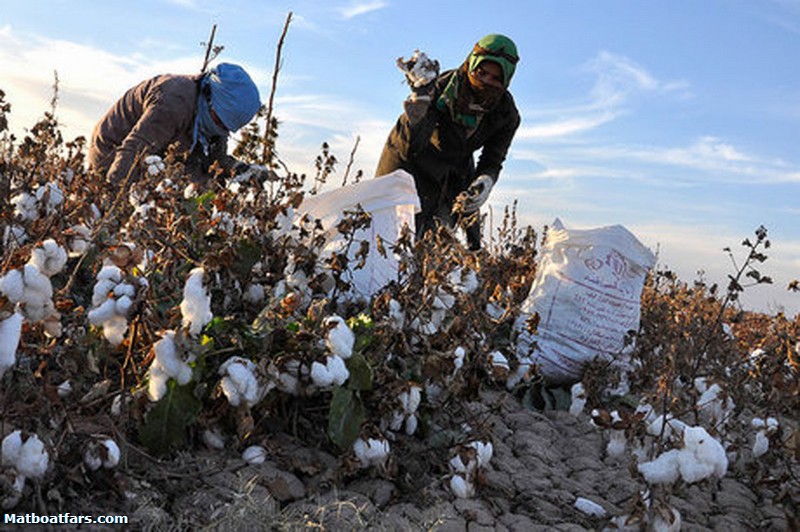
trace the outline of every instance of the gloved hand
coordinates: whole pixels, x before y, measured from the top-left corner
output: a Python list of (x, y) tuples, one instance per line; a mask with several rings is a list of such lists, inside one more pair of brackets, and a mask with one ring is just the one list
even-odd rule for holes
[(483, 174), (475, 179), (470, 185), (467, 190), (467, 197), (464, 203), (464, 212), (471, 213), (477, 211), (485, 203), (489, 196), (494, 183), (493, 178), (487, 174)]
[(416, 50), (409, 59), (397, 58), (397, 67), (404, 72), (407, 82), (411, 88), (411, 95), (403, 102), (404, 110), (412, 125), (417, 124), (425, 115), (430, 105), (434, 88), (433, 82), (439, 75), (439, 64), (437, 60), (432, 60), (423, 52)]

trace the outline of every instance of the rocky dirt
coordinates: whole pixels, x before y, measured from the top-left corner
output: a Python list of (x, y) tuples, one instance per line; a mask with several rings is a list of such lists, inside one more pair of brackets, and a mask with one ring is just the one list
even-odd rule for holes
[[(646, 486), (631, 473), (631, 462), (606, 456), (607, 434), (592, 425), (586, 412), (576, 418), (563, 411), (540, 412), (526, 408), (513, 395), (492, 390), (466, 406), (466, 413), (481, 422), (493, 439), (494, 455), (473, 499), (456, 499), (448, 488), (447, 455), (439, 447), (435, 430), (408, 443), (398, 441), (392, 455), (405, 456), (406, 463), (392, 463), (383, 471), (347, 469), (347, 460), (307, 446), (279, 432), (260, 441), (270, 455), (263, 464), (249, 465), (240, 458), (240, 449), (192, 451), (158, 462), (134, 446), (125, 446), (125, 464), (93, 479), (93, 496), (67, 503), (63, 511), (127, 514), (134, 529), (155, 530), (209, 529), (216, 530), (427, 530), (450, 531), (512, 530), (598, 530), (611, 527), (611, 517), (635, 513), (636, 496)], [(794, 461), (788, 470), (776, 461), (769, 472), (765, 456), (758, 467), (747, 450), (731, 462), (725, 478), (691, 485), (679, 484), (670, 489), (669, 504), (681, 513), (683, 530), (789, 530), (797, 525), (797, 510), (779, 487), (778, 476), (793, 475), (792, 489), (796, 489), (800, 469)], [(590, 517), (574, 507), (578, 497), (594, 501), (608, 513), (606, 517)]]

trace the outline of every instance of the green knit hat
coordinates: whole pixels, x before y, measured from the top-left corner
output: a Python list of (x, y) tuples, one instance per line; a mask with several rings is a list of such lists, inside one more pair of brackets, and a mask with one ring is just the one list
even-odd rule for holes
[(467, 60), (469, 72), (472, 72), (476, 68), (484, 61), (488, 60), (499, 64), (502, 70), (504, 79), (504, 87), (507, 88), (514, 73), (516, 64), (519, 60), (515, 43), (509, 38), (503, 35), (497, 34), (490, 34), (480, 39), (475, 45)]

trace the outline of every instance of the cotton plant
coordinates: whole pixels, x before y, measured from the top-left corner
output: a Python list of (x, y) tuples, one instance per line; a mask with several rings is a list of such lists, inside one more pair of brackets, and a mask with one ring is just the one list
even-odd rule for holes
[(418, 422), (417, 412), (422, 398), (422, 387), (416, 384), (410, 384), (407, 388), (400, 392), (397, 398), (397, 402), (399, 406), (392, 414), (391, 420), (389, 424), (389, 429), (395, 432), (403, 431), (410, 436), (416, 433)]
[(120, 268), (112, 264), (107, 264), (101, 268), (96, 277), (96, 282), (93, 288), (92, 307), (87, 315), (91, 325), (102, 328), (104, 337), (114, 346), (120, 345), (123, 341), (128, 328), (128, 316), (132, 308), (138, 292), (141, 289), (146, 288), (147, 284), (143, 277), (127, 278)]
[(757, 430), (754, 443), (752, 449), (753, 456), (757, 458), (766, 454), (770, 447), (770, 436), (778, 432), (779, 426), (778, 419), (771, 417), (765, 418), (753, 418), (750, 425)]
[(448, 464), (451, 472), (450, 485), (451, 491), (459, 498), (470, 498), (475, 495), (477, 479), (482, 470), (486, 469), (493, 456), (493, 447), (491, 443), (477, 440), (458, 447)]
[(4, 508), (13, 508), (19, 501), (27, 479), (37, 480), (43, 477), (47, 470), (49, 463), (49, 456), (42, 441), (34, 434), (24, 438), (21, 430), (15, 430), (6, 436), (2, 442), (1, 462), (2, 466), (13, 468), (15, 475), (15, 479), (12, 487), (13, 493), (1, 502)]
[(149, 378), (147, 391), (149, 399), (155, 402), (160, 400), (166, 394), (168, 381), (172, 379), (179, 385), (186, 385), (191, 381), (193, 372), (192, 365), (196, 357), (191, 353), (186, 353), (179, 333), (170, 329), (164, 332), (161, 339), (153, 345), (154, 357), (148, 373)]
[(96, 471), (102, 468), (107, 469), (111, 469), (117, 466), (120, 460), (120, 450), (118, 444), (112, 439), (109, 438), (98, 441), (91, 441), (84, 452), (84, 463), (89, 470)]
[(182, 315), (182, 326), (188, 330), (191, 336), (197, 336), (202, 330), (213, 318), (213, 314), (210, 307), (211, 302), (211, 298), (203, 284), (205, 272), (202, 267), (192, 269), (184, 286), (183, 295), (183, 299), (180, 304), (180, 308)]
[(220, 387), (230, 405), (236, 407), (240, 406), (253, 407), (263, 397), (263, 390), (259, 383), (257, 376), (257, 367), (251, 360), (238, 356), (234, 356), (225, 361), (219, 368), (218, 372), (221, 376)]

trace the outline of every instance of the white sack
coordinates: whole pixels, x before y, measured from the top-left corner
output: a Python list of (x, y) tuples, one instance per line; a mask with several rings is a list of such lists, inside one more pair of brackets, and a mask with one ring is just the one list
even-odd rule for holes
[[(324, 252), (339, 252), (346, 244), (344, 237), (336, 231), (336, 226), (344, 217), (344, 211), (354, 211), (358, 205), (372, 217), (371, 227), (356, 232), (354, 243), (349, 251), (349, 260), (353, 260), (362, 240), (368, 240), (370, 247), (370, 252), (364, 268), (350, 270), (353, 292), (358, 296), (368, 298), (397, 277), (398, 260), (388, 247), (399, 239), (403, 226), (407, 224), (413, 233), (415, 229), (414, 216), (421, 208), (412, 176), (401, 169), (378, 178), (366, 180), (328, 192), (305, 198), (297, 210), (297, 216), (301, 217), (306, 214), (321, 221), (328, 241)], [(387, 251), (385, 259), (377, 250), (377, 235), (383, 240)]]
[[(647, 270), (655, 264), (656, 256), (621, 225), (585, 230), (567, 230), (557, 218), (550, 230), (530, 293), (523, 304), (515, 328), (518, 333), (517, 356), (522, 364), (536, 364), (544, 377), (553, 383), (574, 382), (581, 378), (584, 364), (598, 357), (609, 359), (623, 350), (626, 332), (639, 328), (641, 306), (640, 299)], [(537, 311), (540, 317), (537, 336), (526, 331), (526, 320)]]

